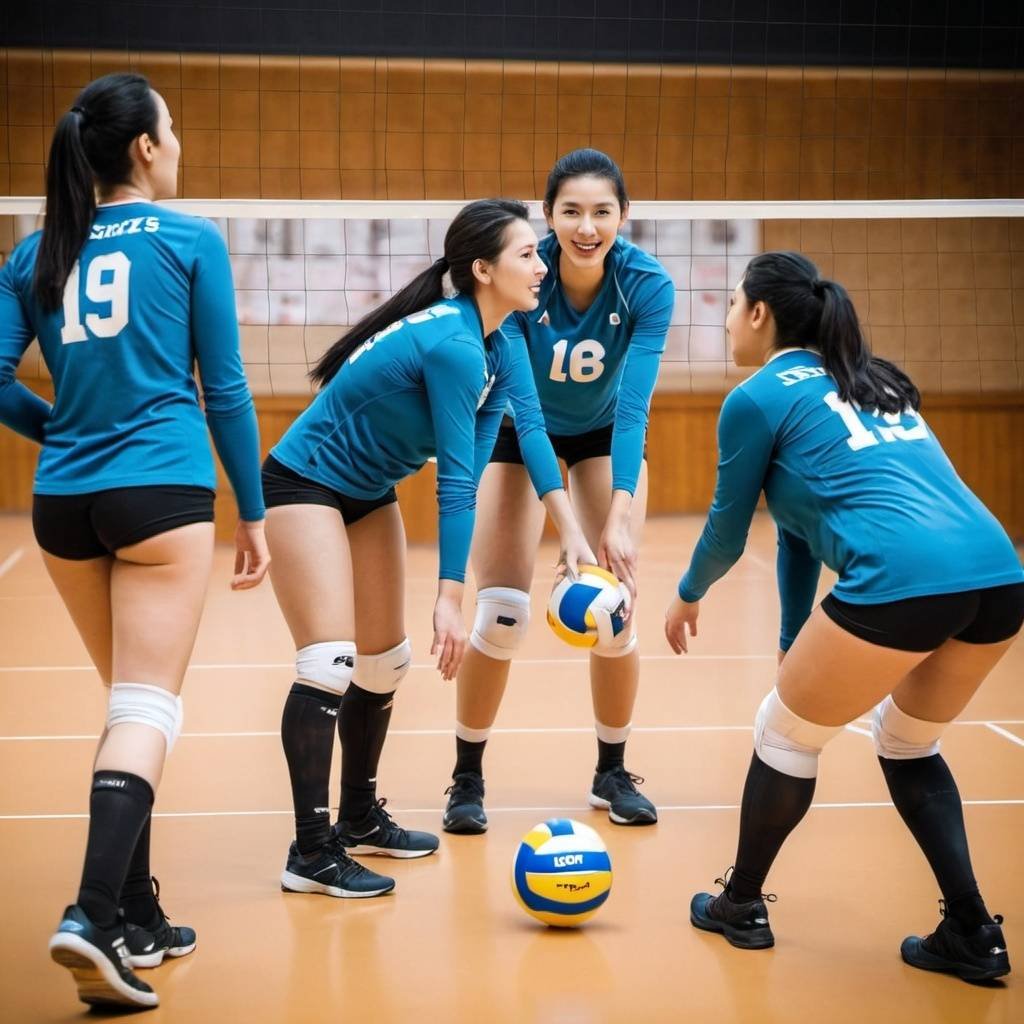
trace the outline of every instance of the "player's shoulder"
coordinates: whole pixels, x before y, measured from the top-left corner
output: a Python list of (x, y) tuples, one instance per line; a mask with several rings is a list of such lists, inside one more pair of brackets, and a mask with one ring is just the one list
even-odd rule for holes
[(818, 399), (823, 388), (828, 389), (831, 379), (823, 364), (820, 354), (811, 349), (792, 349), (775, 356), (734, 389), (742, 394), (764, 410), (792, 405), (810, 392)]
[(655, 256), (633, 243), (620, 236), (613, 245), (611, 255), (614, 261), (615, 269), (620, 278), (629, 281), (644, 281), (655, 286), (665, 282), (672, 283), (668, 273)]
[(34, 272), (35, 262), (42, 236), (42, 230), (37, 230), (20, 240), (11, 252), (4, 265), (8, 274), (12, 276), (15, 282), (20, 285), (31, 278)]
[(479, 315), (471, 298), (460, 295), (442, 300), (406, 317), (403, 322), (413, 329), (411, 334), (420, 339), (425, 348), (432, 349), (442, 346), (454, 353), (482, 352), (482, 328)]

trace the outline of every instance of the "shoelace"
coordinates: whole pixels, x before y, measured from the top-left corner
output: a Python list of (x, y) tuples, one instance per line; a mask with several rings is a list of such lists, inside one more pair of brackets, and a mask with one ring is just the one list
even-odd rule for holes
[(151, 876), (151, 881), (153, 884), (154, 894), (154, 899), (161, 922), (165, 925), (170, 926), (169, 919), (162, 907), (159, 900), (160, 892), (160, 885), (159, 881), (155, 876)]
[(387, 798), (379, 798), (372, 809), (371, 814), (374, 814), (380, 822), (382, 829), (387, 830), (398, 836), (402, 840), (407, 839), (408, 835), (407, 831), (396, 824), (390, 814), (386, 811), (385, 806), (387, 802)]
[[(715, 884), (722, 886), (725, 895), (732, 901), (732, 897), (729, 891), (729, 883), (734, 870), (734, 866), (730, 866), (724, 874), (724, 877), (715, 878)], [(761, 893), (759, 897), (762, 902), (769, 903), (777, 902), (777, 895), (773, 893)], [(733, 901), (736, 902), (749, 902), (747, 901)]]
[(645, 778), (627, 770), (623, 767), (613, 769), (609, 777), (611, 782), (620, 790), (632, 794), (637, 793), (637, 786), (645, 782)]
[(444, 791), (444, 795), (468, 796), (475, 798), (479, 797), (483, 795), (483, 787), (474, 779), (461, 778), (457, 780), (453, 780), (453, 784)]

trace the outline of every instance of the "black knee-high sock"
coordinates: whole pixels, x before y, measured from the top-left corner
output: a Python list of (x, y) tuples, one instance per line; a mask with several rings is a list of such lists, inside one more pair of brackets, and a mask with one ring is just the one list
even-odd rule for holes
[(941, 755), (906, 759), (878, 758), (895, 806), (929, 862), (946, 902), (948, 913), (964, 932), (972, 932), (992, 920), (981, 898), (972, 869), (960, 794), (947, 764)]
[(152, 923), (158, 912), (158, 908), (154, 895), (150, 866), (150, 846), (152, 817), (150, 814), (144, 825), (138, 839), (121, 893), (120, 905), (127, 921), (142, 926)]
[(457, 759), (453, 773), (453, 777), (462, 773), (471, 772), (482, 775), (482, 760), (487, 741), (471, 742), (456, 735)]
[(120, 896), (139, 836), (151, 812), (154, 796), (152, 788), (146, 780), (132, 773), (110, 770), (94, 772), (91, 794), (89, 830), (81, 883), (77, 901), (90, 919), (99, 927), (110, 928), (117, 922)]
[(341, 801), (339, 820), (357, 821), (367, 814), (375, 802), (377, 769), (392, 711), (394, 693), (382, 694), (368, 691), (352, 682), (345, 693), (338, 722), (338, 730), (342, 748)]
[(751, 761), (742, 798), (738, 847), (734, 869), (730, 882), (730, 895), (736, 901), (741, 902), (760, 898), (767, 874), (785, 840), (804, 816), (812, 801), (817, 780), (794, 777), (780, 772), (764, 763), (755, 752)]
[(295, 818), (296, 840), (300, 853), (307, 856), (316, 853), (330, 838), (329, 788), (335, 726), (341, 702), (340, 695), (296, 681), (292, 687), (284, 706), (281, 727), (282, 742), (290, 774)]

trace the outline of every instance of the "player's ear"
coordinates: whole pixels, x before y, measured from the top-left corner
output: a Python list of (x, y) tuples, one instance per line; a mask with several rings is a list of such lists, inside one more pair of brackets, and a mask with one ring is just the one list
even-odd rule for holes
[(770, 315), (768, 308), (765, 302), (759, 300), (754, 305), (751, 311), (751, 325), (753, 329), (758, 330), (762, 328), (767, 322)]
[(545, 201), (542, 205), (542, 211), (546, 221), (549, 230), (553, 230), (553, 224), (552, 219), (553, 217), (551, 208)]
[(489, 285), (492, 281), (491, 268), (490, 264), (486, 261), (478, 258), (472, 263), (472, 272), (475, 279), (480, 283)]

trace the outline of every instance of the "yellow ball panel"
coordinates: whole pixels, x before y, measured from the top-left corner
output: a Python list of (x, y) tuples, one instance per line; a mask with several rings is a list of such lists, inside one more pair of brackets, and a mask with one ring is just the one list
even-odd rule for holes
[(581, 572), (597, 576), (603, 579), (610, 584), (616, 587), (621, 583), (615, 575), (601, 567), (597, 566), (588, 566), (580, 565), (579, 568)]
[(538, 896), (564, 904), (583, 903), (596, 898), (610, 889), (612, 881), (611, 873), (604, 870), (570, 874), (547, 874), (527, 872), (525, 876), (530, 891)]
[(591, 648), (597, 641), (597, 636), (582, 635), (568, 629), (561, 623), (548, 611), (547, 620), (550, 627), (559, 638), (569, 645), (584, 648)]
[(524, 836), (522, 842), (526, 844), (535, 850), (550, 839), (551, 835), (549, 831), (535, 829)]

